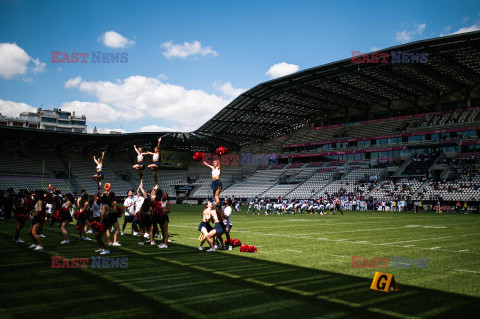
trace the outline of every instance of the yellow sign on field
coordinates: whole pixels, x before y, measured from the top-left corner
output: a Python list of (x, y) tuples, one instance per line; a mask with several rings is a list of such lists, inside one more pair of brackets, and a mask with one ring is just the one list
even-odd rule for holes
[(386, 292), (397, 291), (398, 287), (392, 274), (381, 273), (379, 272), (375, 272), (374, 278), (372, 283), (370, 289), (380, 291)]

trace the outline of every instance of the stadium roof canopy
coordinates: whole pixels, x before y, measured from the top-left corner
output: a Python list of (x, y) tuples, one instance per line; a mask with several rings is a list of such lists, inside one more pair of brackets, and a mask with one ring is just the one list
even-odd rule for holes
[(391, 116), (398, 114), (426, 112), (447, 102), (457, 100), (465, 101), (471, 97), (473, 89), (480, 86), (480, 31), (414, 42), (385, 49), (378, 52), (428, 53), (428, 63), (392, 63), (392, 54), (388, 58), (388, 63), (352, 63), (352, 58), (312, 68), (260, 84), (242, 94), (191, 135), (214, 139), (220, 138), (241, 146), (252, 144), (276, 136), (282, 135), (294, 129), (314, 123), (329, 123), (333, 118), (344, 122)]
[[(0, 128), (0, 140), (36, 146), (56, 143), (86, 151), (105, 149), (121, 151), (131, 149), (132, 145), (155, 146), (158, 136), (163, 136), (161, 148), (192, 151), (211, 151), (221, 145), (234, 149), (264, 141), (314, 123), (321, 124), (345, 123), (368, 119), (426, 112), (444, 107), (455, 107), (459, 101), (465, 108), (465, 101), (477, 102), (480, 95), (480, 31), (420, 41), (384, 49), (378, 52), (389, 53), (388, 63), (353, 63), (351, 58), (301, 71), (284, 77), (262, 83), (243, 93), (198, 129), (188, 133), (170, 132), (114, 134), (88, 134), (66, 133), (4, 127)], [(392, 63), (392, 51), (406, 53), (428, 53), (428, 63)]]

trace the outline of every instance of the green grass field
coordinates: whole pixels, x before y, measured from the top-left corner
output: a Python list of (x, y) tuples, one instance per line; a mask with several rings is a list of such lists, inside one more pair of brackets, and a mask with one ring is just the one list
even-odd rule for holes
[[(244, 211), (233, 215), (232, 238), (237, 238), (246, 244), (258, 246), (258, 253), (241, 253), (237, 247), (232, 251), (203, 252), (197, 250), (199, 233), (197, 228), (201, 218), (202, 206), (174, 205), (170, 217), (170, 230), (172, 242), (167, 250), (151, 246), (138, 246), (139, 238), (128, 235), (120, 237), (121, 247), (112, 247), (110, 257), (128, 257), (128, 268), (102, 269), (95, 268), (65, 269), (51, 269), (51, 256), (88, 258), (95, 256), (96, 242), (79, 241), (71, 225), (71, 244), (66, 246), (59, 245), (62, 238), (59, 228), (45, 225), (44, 252), (34, 252), (26, 248), (32, 243), (25, 228), (21, 237), (27, 244), (14, 244), (12, 240), (15, 226), (14, 221), (0, 221), (0, 243), (1, 251), (0, 276), (0, 318), (98, 318), (153, 317), (248, 318), (377, 317), (405, 318), (410, 317), (479, 317), (480, 304), (480, 216), (474, 215), (353, 212), (347, 212), (343, 215), (247, 215)], [(428, 258), (428, 268), (398, 269), (388, 264), (389, 268), (352, 268), (351, 256), (360, 256), (365, 258), (401, 256), (405, 258)], [(400, 291), (387, 293), (369, 290), (375, 271), (393, 274)]]

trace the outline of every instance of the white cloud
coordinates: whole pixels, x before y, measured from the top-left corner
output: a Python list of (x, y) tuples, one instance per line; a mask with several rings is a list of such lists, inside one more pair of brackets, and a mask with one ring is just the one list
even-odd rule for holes
[(189, 56), (194, 55), (198, 55), (205, 56), (209, 55), (215, 57), (220, 56), (217, 52), (210, 47), (201, 46), (203, 45), (198, 41), (194, 41), (193, 43), (185, 42), (182, 44), (175, 44), (171, 41), (160, 44), (165, 50), (162, 54), (167, 58), (178, 57), (184, 59)]
[(463, 33), (476, 31), (480, 30), (480, 24), (475, 24), (470, 26), (461, 28), (458, 30), (452, 33), (453, 34), (459, 34)]
[(175, 129), (163, 126), (151, 125), (142, 127), (138, 130), (136, 131), (141, 132), (157, 132), (176, 131)]
[(271, 78), (272, 79), (273, 79), (291, 74), (296, 72), (299, 70), (299, 66), (294, 64), (290, 64), (283, 62), (281, 62), (270, 67), (268, 71), (265, 74)]
[(409, 42), (416, 36), (422, 35), (426, 27), (426, 23), (422, 23), (424, 24), (414, 24), (414, 30), (409, 31), (405, 30), (399, 31), (396, 32), (395, 40), (401, 42), (401, 43), (405, 43)]
[(78, 115), (85, 115), (88, 121), (99, 123), (105, 123), (117, 120), (118, 116), (117, 112), (113, 108), (106, 104), (102, 103), (88, 102), (73, 101), (71, 102), (65, 102), (61, 104), (61, 109), (65, 111), (74, 112)]
[(373, 51), (378, 51), (381, 49), (379, 47), (373, 46), (370, 48), (370, 51), (375, 52)]
[(469, 21), (470, 17), (466, 16), (468, 17), (464, 17), (462, 20), (463, 23), (465, 23)]
[(135, 45), (135, 41), (129, 39), (114, 31), (107, 31), (98, 38), (98, 41), (102, 41), (105, 46), (112, 48), (124, 48), (126, 47)]
[(38, 58), (34, 59), (32, 59), (33, 64), (34, 62), (34, 68), (33, 66), (32, 71), (36, 73), (40, 72), (44, 72), (46, 69), (46, 63), (44, 63), (40, 62)]
[(396, 34), (395, 40), (401, 42), (401, 43), (405, 43), (410, 42), (410, 41), (413, 37), (412, 33), (405, 30), (401, 31), (397, 31)]
[(422, 23), (424, 24), (414, 24), (416, 30), (415, 31), (417, 34), (422, 35), (422, 34), (426, 27), (426, 23)]
[(222, 92), (225, 97), (235, 98), (241, 94), (246, 91), (246, 89), (240, 88), (235, 89), (230, 82), (227, 82), (221, 85), (221, 81), (215, 81), (213, 85), (213, 87), (217, 89), (218, 91)]
[[(26, 74), (29, 69), (35, 73), (40, 72), (44, 72), (46, 69), (46, 64), (39, 61), (39, 59), (34, 59), (27, 54), (21, 47), (14, 43), (0, 43), (0, 76), (7, 80), (13, 78), (17, 76), (22, 76)], [(33, 63), (33, 67), (29, 67), (29, 63)], [(31, 79), (26, 79), (27, 82), (31, 81)]]
[(79, 87), (77, 86), (81, 83), (82, 79), (80, 76), (75, 77), (77, 78), (69, 79), (64, 85), (64, 87), (67, 88), (72, 88)]
[(183, 131), (190, 131), (197, 128), (228, 104), (230, 100), (199, 90), (188, 90), (183, 87), (164, 83), (158, 79), (141, 76), (132, 76), (113, 82), (107, 81), (89, 82), (83, 80), (79, 77), (68, 80), (65, 84), (65, 88), (76, 88), (82, 92), (96, 98), (100, 104), (105, 104), (113, 109), (115, 118), (133, 121), (145, 119), (159, 119), (170, 122), (171, 126)]
[(18, 117), (20, 113), (25, 112), (36, 112), (36, 108), (24, 103), (20, 103), (9, 101), (7, 101), (0, 99), (0, 113), (5, 116), (14, 117)]

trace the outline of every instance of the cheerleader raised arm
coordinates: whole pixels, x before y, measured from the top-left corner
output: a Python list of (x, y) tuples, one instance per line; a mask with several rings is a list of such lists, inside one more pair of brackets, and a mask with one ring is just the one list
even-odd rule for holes
[(97, 159), (95, 158), (97, 157), (93, 156), (94, 161), (97, 165), (96, 168), (96, 172), (92, 177), (92, 179), (96, 181), (98, 184), (98, 190), (102, 189), (101, 188), (101, 182), (104, 178), (103, 168), (104, 152), (102, 152), (102, 157)]
[(160, 161), (159, 163), (160, 157), (160, 148), (161, 138), (162, 137), (158, 138), (158, 142), (157, 147), (154, 148), (154, 152), (146, 152), (147, 154), (152, 155), (153, 155), (153, 163), (149, 165), (148, 166), (148, 167), (152, 172), (154, 176), (155, 184), (156, 188), (157, 186), (158, 188), (157, 171), (160, 167)]
[(140, 180), (140, 185), (144, 184), (143, 183), (143, 174), (142, 172), (145, 168), (145, 164), (143, 161), (144, 155), (148, 154), (146, 153), (145, 153), (141, 147), (137, 148), (135, 144), (134, 147), (134, 148), (137, 154), (137, 163), (131, 167), (139, 172)]
[(209, 165), (204, 159), (202, 163), (202, 164), (212, 169), (212, 181), (211, 186), (215, 200), (215, 204), (220, 204), (220, 201), (219, 196), (223, 185), (220, 179), (221, 170), (220, 163), (217, 159), (213, 161), (213, 165)]

